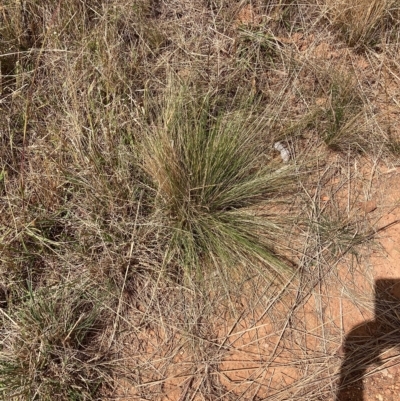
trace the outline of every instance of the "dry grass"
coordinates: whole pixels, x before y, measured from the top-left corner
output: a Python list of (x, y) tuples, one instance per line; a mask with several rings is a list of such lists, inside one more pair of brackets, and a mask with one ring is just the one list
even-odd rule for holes
[[(343, 339), (343, 304), (372, 313), (371, 300), (362, 295), (374, 285), (367, 280), (360, 289), (359, 277), (370, 277), (365, 265), (358, 265), (366, 251), (361, 245), (372, 237), (374, 226), (357, 205), (370, 199), (379, 165), (395, 166), (399, 148), (398, 115), (399, 64), (397, 59), (399, 14), (396, 1), (344, 2), (336, 0), (298, 2), (164, 1), (5, 1), (0, 7), (0, 313), (0, 393), (4, 399), (29, 400), (33, 399), (88, 400), (115, 399), (304, 400), (331, 399), (335, 394), (341, 360), (335, 353)], [(279, 140), (291, 156), (285, 165), (273, 145)]]
[(339, 30), (342, 36), (349, 45), (357, 49), (374, 48), (381, 48), (387, 44), (391, 39), (398, 27), (398, 19), (399, 7), (397, 2), (392, 0), (357, 1), (343, 2), (343, 1), (327, 1), (332, 18), (332, 22)]

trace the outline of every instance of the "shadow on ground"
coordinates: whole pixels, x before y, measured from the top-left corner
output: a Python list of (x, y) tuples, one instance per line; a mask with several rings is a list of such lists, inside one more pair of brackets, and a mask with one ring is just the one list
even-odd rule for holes
[(363, 377), (368, 367), (382, 363), (380, 356), (383, 351), (395, 347), (400, 347), (400, 279), (378, 279), (375, 284), (375, 302), (374, 313), (375, 319), (361, 324), (354, 327), (348, 334), (343, 345), (344, 359), (341, 367), (338, 391), (336, 397), (336, 401), (365, 401)]

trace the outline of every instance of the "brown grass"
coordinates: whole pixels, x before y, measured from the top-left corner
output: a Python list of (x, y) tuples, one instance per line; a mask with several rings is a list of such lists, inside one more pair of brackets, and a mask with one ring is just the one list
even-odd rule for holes
[[(274, 2), (268, 1), (149, 1), (5, 1), (0, 7), (0, 315), (0, 391), (4, 399), (68, 399), (281, 400), (314, 400), (334, 398), (341, 361), (336, 352), (342, 342), (347, 314), (371, 313), (372, 278), (365, 262), (367, 251), (363, 245), (379, 227), (358, 205), (372, 197), (385, 166), (395, 167), (399, 150), (398, 114), (399, 64), (397, 60), (399, 13), (396, 1), (343, 2), (339, 0)], [(285, 165), (273, 145), (279, 140), (292, 156)]]
[(369, 47), (375, 47), (379, 48), (385, 45), (398, 24), (398, 5), (395, 1), (389, 0), (359, 1), (341, 2), (335, 0), (327, 3), (332, 15), (332, 22), (337, 27), (348, 44), (357, 49)]

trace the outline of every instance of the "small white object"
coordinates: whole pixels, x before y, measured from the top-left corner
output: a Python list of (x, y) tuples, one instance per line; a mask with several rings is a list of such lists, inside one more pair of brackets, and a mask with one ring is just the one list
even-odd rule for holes
[(288, 150), (282, 143), (282, 142), (277, 141), (274, 145), (274, 148), (281, 153), (281, 157), (284, 163), (288, 162), (290, 159), (290, 154)]

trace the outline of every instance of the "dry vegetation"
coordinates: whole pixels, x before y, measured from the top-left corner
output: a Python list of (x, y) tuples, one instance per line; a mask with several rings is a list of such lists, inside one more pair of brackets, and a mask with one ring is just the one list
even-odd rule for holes
[[(338, 293), (363, 308), (373, 308), (354, 278), (365, 273), (361, 264), (362, 247), (377, 228), (356, 205), (369, 199), (375, 176), (359, 166), (395, 165), (400, 150), (398, 93), (399, 89), (400, 7), (397, 0), (307, 0), (303, 1), (153, 0), (1, 1), (0, 10), (0, 393), (4, 400), (304, 400), (333, 400), (341, 361), (335, 353), (344, 337), (336, 315), (329, 313)], [(291, 154), (290, 162), (284, 164), (274, 146), (278, 140)], [(345, 278), (337, 266), (348, 263)]]

